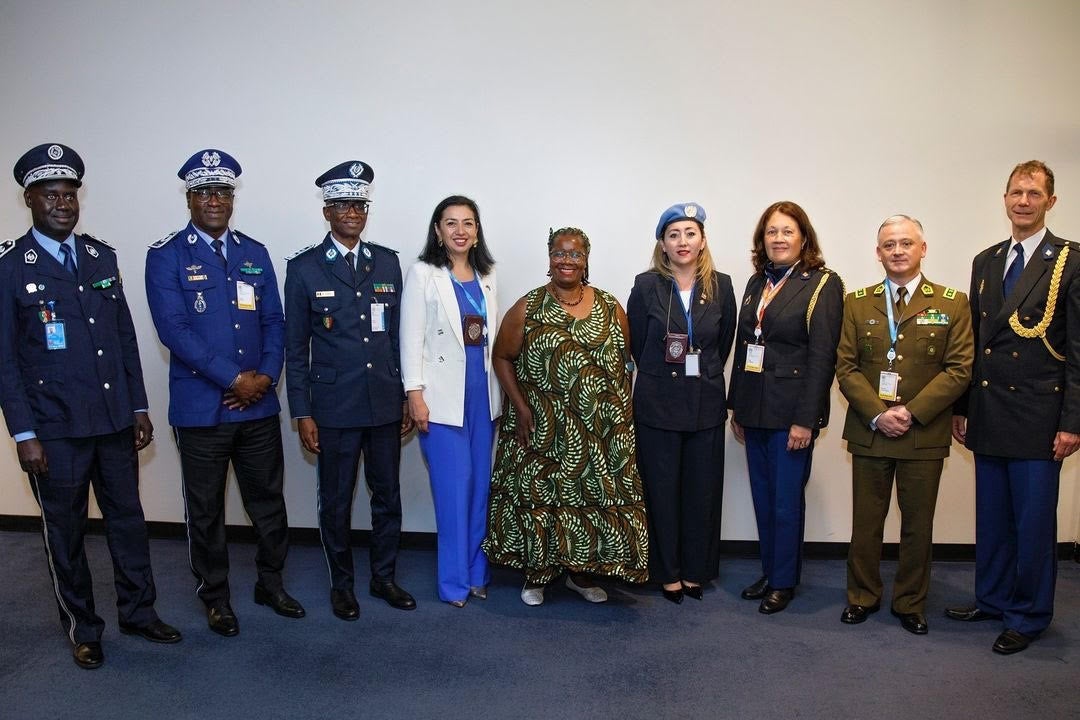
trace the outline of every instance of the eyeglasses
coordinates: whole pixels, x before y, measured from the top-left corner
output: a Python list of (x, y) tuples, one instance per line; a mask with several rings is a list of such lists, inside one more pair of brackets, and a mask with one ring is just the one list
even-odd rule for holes
[(337, 214), (344, 215), (348, 214), (350, 210), (362, 215), (367, 214), (369, 210), (370, 203), (366, 201), (349, 201), (339, 200), (326, 203), (326, 206), (334, 210)]
[(234, 190), (226, 188), (199, 188), (190, 191), (191, 195), (204, 202), (213, 197), (223, 202), (231, 201), (234, 196)]
[(556, 260), (570, 260), (576, 262), (583, 260), (587, 256), (584, 252), (573, 250), (554, 250), (549, 253), (549, 258)]

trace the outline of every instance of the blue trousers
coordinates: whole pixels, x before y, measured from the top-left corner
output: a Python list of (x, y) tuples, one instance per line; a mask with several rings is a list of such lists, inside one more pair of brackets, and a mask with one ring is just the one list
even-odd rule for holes
[(976, 454), (976, 599), (978, 607), (988, 612), (1002, 614), (1005, 627), (1033, 637), (1048, 627), (1052, 619), (1057, 567), (1057, 509), (1061, 463), (1050, 460), (1012, 459)]
[(788, 430), (744, 428), (749, 478), (757, 525), (763, 573), (773, 588), (792, 588), (800, 582), (805, 516), (805, 500), (804, 489), (809, 479), (812, 461), (813, 442), (805, 449), (787, 451)]
[(486, 534), (495, 423), (491, 420), (485, 377), (483, 392), (476, 392), (474, 388), (467, 388), (463, 427), (429, 422), (429, 432), (419, 434), (420, 444), (428, 465), (437, 525), (438, 595), (445, 602), (467, 600), (470, 587), (488, 585), (490, 578), (487, 558), (481, 548), (481, 543)]

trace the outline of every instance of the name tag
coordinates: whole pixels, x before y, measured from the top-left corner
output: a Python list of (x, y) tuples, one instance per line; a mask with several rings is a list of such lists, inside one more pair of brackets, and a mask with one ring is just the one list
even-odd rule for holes
[(315, 297), (318, 298), (335, 297), (335, 290), (322, 290), (315, 292)]
[(256, 299), (254, 286), (242, 281), (237, 281), (237, 305), (238, 309), (252, 311), (256, 310)]
[(373, 332), (382, 332), (386, 331), (385, 316), (385, 303), (372, 303), (370, 307), (371, 321), (371, 328)]
[(188, 275), (186, 279), (190, 282), (193, 282), (207, 280), (208, 276), (204, 274), (199, 274), (195, 275)]
[(746, 358), (744, 367), (747, 372), (761, 373), (763, 370), (763, 361), (765, 348), (764, 345), (754, 344), (749, 344), (747, 347)]
[(685, 359), (685, 376), (690, 377), (700, 377), (700, 353), (696, 351), (687, 352)]
[(881, 371), (879, 379), (879, 398), (888, 401), (895, 401), (897, 398), (897, 392), (899, 377), (898, 373), (890, 371)]
[(55, 350), (62, 350), (66, 349), (66, 337), (64, 321), (58, 320), (45, 323), (45, 333), (46, 349), (50, 351)]

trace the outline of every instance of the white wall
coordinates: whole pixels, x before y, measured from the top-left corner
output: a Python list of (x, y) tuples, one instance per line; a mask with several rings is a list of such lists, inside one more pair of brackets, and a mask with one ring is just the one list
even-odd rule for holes
[[(775, 199), (793, 199), (809, 210), (830, 261), (851, 288), (877, 282), (883, 274), (873, 255), (875, 231), (882, 217), (901, 211), (922, 218), (930, 247), (924, 270), (934, 281), (967, 289), (970, 259), (977, 251), (1009, 235), (1001, 198), (1007, 173), (1017, 161), (1040, 157), (1057, 172), (1059, 202), (1048, 221), (1055, 233), (1080, 240), (1080, 97), (1073, 74), (1080, 65), (1080, 5), (1071, 0), (1016, 2), (667, 2), (345, 2), (77, 2), (0, 0), (0, 167), (10, 167), (27, 148), (54, 140), (76, 147), (87, 163), (80, 228), (116, 245), (135, 319), (158, 439), (142, 457), (142, 498), (149, 520), (183, 521), (177, 453), (167, 431), (167, 362), (143, 302), (144, 246), (185, 223), (187, 215), (176, 169), (194, 150), (213, 145), (233, 153), (244, 166), (233, 225), (267, 244), (283, 279), (285, 255), (320, 239), (326, 230), (313, 178), (337, 162), (359, 157), (376, 169), (376, 194), (366, 238), (398, 249), (406, 267), (420, 250), (432, 205), (447, 194), (463, 192), (477, 199), (498, 266), (502, 307), (544, 281), (547, 227), (579, 225), (593, 238), (593, 282), (625, 299), (635, 274), (646, 268), (657, 214), (671, 203), (691, 199), (704, 204), (713, 256), (741, 290), (750, 272), (748, 242), (759, 212)], [(850, 461), (840, 437), (845, 404), (834, 390), (833, 425), (821, 438), (808, 495), (808, 540), (845, 542), (850, 536)], [(974, 542), (973, 465), (968, 451), (957, 449), (945, 468), (935, 532), (938, 542)], [(302, 455), (292, 424), (286, 420), (286, 495), (292, 525), (314, 527), (314, 465)], [(724, 536), (732, 540), (756, 537), (741, 445), (728, 443)], [(414, 438), (405, 446), (402, 479), (405, 530), (434, 529), (427, 476)], [(0, 514), (37, 514), (10, 439), (0, 449)], [(1059, 516), (1061, 540), (1077, 537), (1080, 502), (1075, 459), (1064, 466)], [(0, 192), (0, 234), (16, 238), (31, 224), (17, 185), (10, 179)], [(229, 521), (246, 522), (235, 489), (230, 494)], [(367, 502), (356, 502), (355, 526), (369, 527)], [(896, 517), (889, 518), (889, 540), (897, 539)]]

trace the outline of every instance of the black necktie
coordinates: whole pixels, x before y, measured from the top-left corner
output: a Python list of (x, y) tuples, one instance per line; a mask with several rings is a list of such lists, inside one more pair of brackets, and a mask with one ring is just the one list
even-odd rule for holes
[(212, 243), (215, 253), (219, 258), (222, 264), (224, 265), (226, 264), (226, 260), (222, 249), (223, 243), (220, 239), (213, 239)]
[(77, 276), (77, 270), (72, 251), (66, 244), (61, 244), (60, 249), (63, 265), (73, 276)]
[(1016, 252), (1016, 256), (1006, 272), (1003, 281), (1003, 289), (1004, 297), (1008, 298), (1018, 281), (1022, 273), (1024, 266), (1024, 250), (1022, 245), (1018, 243), (1014, 247)]
[(907, 292), (906, 287), (902, 286), (897, 289), (897, 297), (895, 305), (898, 313), (901, 317), (906, 307), (906, 303), (905, 299)]
[(355, 255), (352, 251), (348, 251), (344, 256), (353, 279), (353, 285), (355, 288), (356, 282), (356, 278)]

